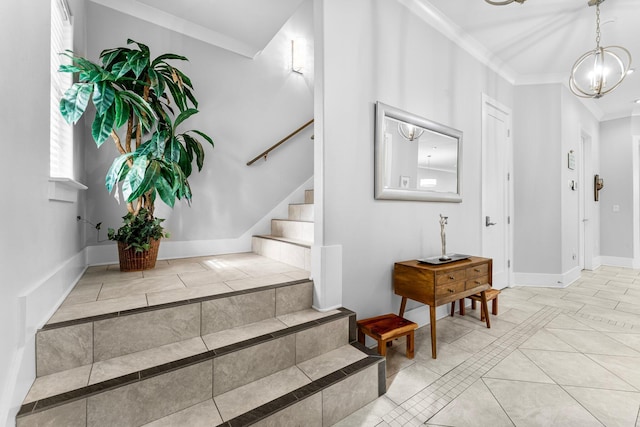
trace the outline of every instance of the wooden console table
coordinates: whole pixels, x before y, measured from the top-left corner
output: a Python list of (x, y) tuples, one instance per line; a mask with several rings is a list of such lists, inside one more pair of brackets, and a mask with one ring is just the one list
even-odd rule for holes
[[(488, 313), (486, 296), (485, 291), (491, 288), (492, 278), (492, 259), (475, 257), (470, 258), (445, 264), (433, 265), (412, 260), (395, 263), (393, 275), (394, 294), (402, 296), (402, 300), (399, 315), (403, 317), (406, 305), (407, 298), (426, 304), (430, 306), (430, 315), (432, 358), (436, 359), (436, 307), (457, 300), (476, 294), (481, 293), (481, 303), (485, 313)], [(490, 329), (490, 317), (486, 316), (486, 326)]]

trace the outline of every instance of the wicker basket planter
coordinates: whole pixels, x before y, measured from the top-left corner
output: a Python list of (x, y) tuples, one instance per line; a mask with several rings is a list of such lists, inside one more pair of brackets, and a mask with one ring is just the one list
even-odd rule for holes
[(151, 269), (155, 268), (156, 261), (160, 244), (160, 240), (150, 239), (150, 248), (148, 251), (136, 252), (134, 248), (125, 249), (127, 245), (125, 243), (118, 241), (118, 249), (119, 255), (120, 271), (124, 272), (139, 271)]

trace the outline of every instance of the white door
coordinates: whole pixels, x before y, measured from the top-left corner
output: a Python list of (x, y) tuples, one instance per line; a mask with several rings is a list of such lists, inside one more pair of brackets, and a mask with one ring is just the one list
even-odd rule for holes
[(512, 191), (511, 181), (512, 159), (511, 136), (511, 111), (488, 97), (483, 95), (482, 122), (482, 242), (483, 257), (493, 258), (493, 287), (499, 289), (510, 286), (511, 281), (512, 237), (511, 233)]

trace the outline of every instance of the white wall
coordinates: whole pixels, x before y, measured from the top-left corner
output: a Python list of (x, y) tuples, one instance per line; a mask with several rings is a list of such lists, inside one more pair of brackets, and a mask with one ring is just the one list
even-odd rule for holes
[[(600, 139), (599, 122), (593, 115), (569, 89), (561, 84), (560, 88), (561, 100), (561, 149), (559, 165), (561, 172), (559, 187), (561, 191), (562, 240), (561, 249), (562, 266), (561, 273), (566, 274), (573, 271), (573, 277), (579, 272), (580, 230), (581, 222), (580, 213), (581, 193), (585, 195), (584, 206), (592, 234), (590, 244), (585, 250), (589, 252), (593, 258), (599, 256), (599, 225), (600, 205), (593, 199), (593, 169), (597, 170), (599, 166)], [(591, 142), (591, 165), (582, 165), (581, 144), (582, 135), (588, 136)], [(568, 154), (572, 150), (576, 157), (576, 167), (572, 170), (568, 168)], [(581, 168), (591, 166), (591, 170), (587, 170), (587, 180), (583, 182), (580, 174)], [(577, 181), (577, 191), (572, 191), (569, 185), (570, 180)]]
[[(511, 86), (398, 3), (391, 1), (346, 0), (321, 2), (323, 33), (323, 100), (316, 112), (322, 111), (324, 127), (321, 153), (323, 157), (323, 196), (324, 246), (342, 246), (342, 304), (364, 317), (398, 310), (400, 301), (393, 293), (391, 275), (394, 262), (437, 254), (440, 250), (439, 213), (449, 216), (448, 248), (455, 252), (478, 254), (481, 250), (481, 185), (480, 180), (481, 98), (483, 92), (509, 106), (513, 105)], [(379, 101), (464, 131), (463, 165), (463, 202), (457, 204), (374, 200), (373, 144), (374, 128), (374, 104)]]
[[(591, 135), (594, 161), (597, 165), (597, 151), (599, 138), (598, 121), (562, 84), (520, 86), (516, 88), (514, 119), (514, 190), (515, 194), (514, 267), (516, 285), (566, 286), (579, 276), (579, 192), (590, 183), (581, 183), (578, 174), (579, 169), (568, 170), (568, 154), (571, 149), (576, 153), (577, 162), (581, 161), (579, 153), (581, 133)], [(569, 180), (578, 181), (578, 191), (572, 191), (569, 186)], [(597, 207), (591, 202), (591, 207), (597, 217)], [(595, 244), (590, 253), (597, 255)], [(599, 238), (596, 231), (594, 243)]]
[[(24, 2), (0, 2), (0, 49), (3, 53), (4, 78), (0, 79), (0, 91), (5, 102), (0, 103), (0, 126), (2, 133), (3, 162), (0, 171), (0, 197), (3, 201), (1, 217), (3, 226), (0, 250), (1, 291), (0, 302), (0, 413), (0, 425), (13, 425), (15, 414), (35, 376), (35, 355), (34, 334), (84, 269), (82, 233), (83, 226), (76, 222), (76, 216), (83, 213), (81, 204), (48, 201), (49, 146), (50, 36), (50, 2), (44, 1), (36, 7)], [(82, 27), (80, 17), (77, 25)]]
[[(633, 167), (632, 144), (634, 135), (640, 135), (640, 117), (632, 117), (602, 122), (600, 126), (601, 139), (600, 152), (600, 168), (599, 173), (604, 180), (605, 187), (600, 192), (600, 203), (601, 255), (611, 263), (630, 264), (633, 257), (633, 204)], [(613, 211), (614, 204), (620, 207), (618, 212)]]
[[(88, 3), (88, 56), (95, 59), (102, 49), (125, 44), (127, 37), (149, 45), (153, 56), (170, 51), (190, 58), (188, 63), (173, 62), (192, 78), (200, 113), (190, 119), (189, 127), (202, 130), (212, 136), (216, 144), (215, 148), (205, 147), (206, 154), (203, 172), (195, 171), (190, 179), (193, 193), (192, 207), (179, 202), (172, 211), (159, 201), (155, 215), (166, 219), (165, 226), (172, 235), (166, 244), (189, 241), (226, 241), (238, 238), (289, 194), (313, 174), (313, 144), (310, 138), (313, 131), (311, 127), (270, 154), (267, 163), (261, 160), (248, 168), (247, 162), (313, 117), (313, 69), (302, 75), (290, 71), (291, 38), (303, 37), (310, 41), (311, 59), (313, 54), (313, 9), (311, 0), (303, 3), (293, 16), (260, 54), (253, 60), (93, 3)], [(116, 152), (110, 140), (99, 151), (91, 142), (86, 153), (88, 196), (88, 220), (104, 223), (100, 238), (105, 240), (107, 227), (118, 227), (125, 210), (108, 195), (104, 187), (104, 175)], [(88, 245), (96, 245), (96, 232), (91, 232), (86, 240)]]

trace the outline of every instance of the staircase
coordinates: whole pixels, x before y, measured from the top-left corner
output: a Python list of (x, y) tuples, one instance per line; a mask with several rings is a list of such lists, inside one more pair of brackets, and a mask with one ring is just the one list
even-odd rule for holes
[[(152, 270), (133, 276), (110, 269), (90, 268), (55, 314), (36, 336), (37, 377), (16, 418), (17, 427), (46, 426), (288, 426), (330, 426), (385, 393), (385, 360), (356, 341), (355, 313), (345, 308), (324, 312), (312, 309), (313, 282), (298, 268), (308, 267), (310, 246), (313, 238), (313, 192), (307, 192), (304, 204), (290, 206), (288, 220), (272, 220), (272, 235), (255, 237), (253, 242), (255, 253), (221, 255), (190, 260), (170, 260)], [(173, 286), (175, 271), (184, 288), (156, 291)], [(221, 283), (204, 284), (205, 278), (218, 277)], [(95, 292), (110, 298), (92, 300)], [(127, 290), (127, 295), (118, 295), (117, 290)]]
[(314, 190), (305, 190), (304, 203), (289, 205), (288, 219), (271, 219), (271, 235), (254, 236), (252, 240), (252, 252), (301, 268), (309, 272), (311, 260), (311, 247), (314, 237), (314, 211), (313, 207), (314, 199)]

